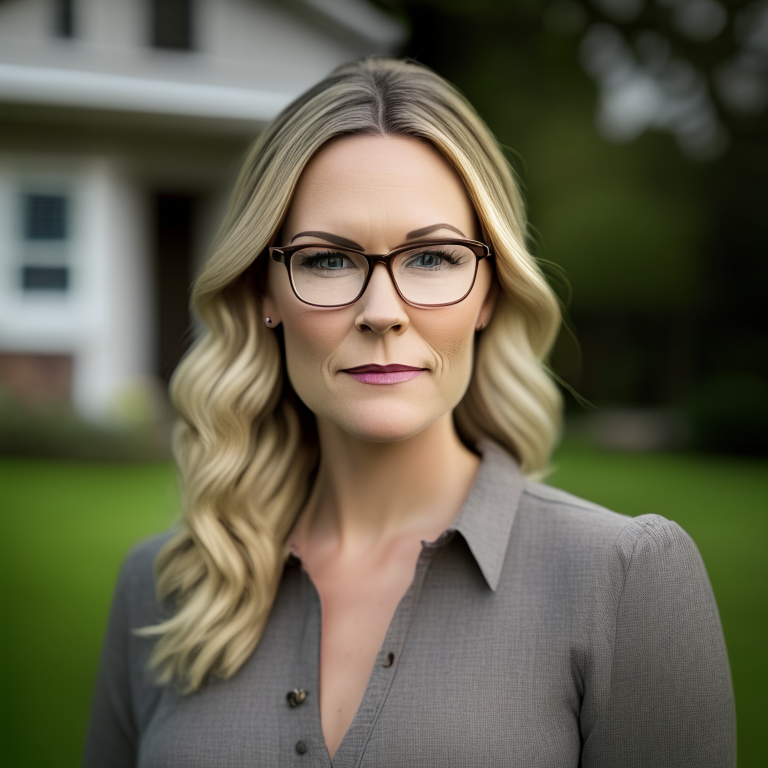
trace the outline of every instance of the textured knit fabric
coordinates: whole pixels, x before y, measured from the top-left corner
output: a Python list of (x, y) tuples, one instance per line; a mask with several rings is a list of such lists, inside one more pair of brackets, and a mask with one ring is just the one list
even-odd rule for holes
[[(732, 688), (721, 626), (708, 578), (695, 544), (678, 525), (654, 514), (629, 519), (547, 486), (525, 482), (512, 458), (494, 444), (483, 444), (481, 469), (454, 525), (434, 542), (423, 544), (412, 584), (398, 606), (380, 650), (359, 709), (332, 762), (335, 768), (459, 767), (572, 768), (716, 768), (735, 765), (735, 733)], [(154, 640), (135, 637), (130, 630), (157, 622), (163, 614), (155, 600), (153, 560), (166, 535), (141, 543), (128, 555), (120, 575), (107, 628), (85, 754), (85, 768), (238, 768), (331, 765), (321, 730), (319, 703), (320, 600), (311, 580), (294, 557), (286, 564), (276, 601), (258, 647), (231, 680), (214, 680), (195, 694), (182, 696), (171, 686), (155, 687), (145, 666)], [(293, 708), (286, 697), (294, 688), (306, 691), (306, 700)]]

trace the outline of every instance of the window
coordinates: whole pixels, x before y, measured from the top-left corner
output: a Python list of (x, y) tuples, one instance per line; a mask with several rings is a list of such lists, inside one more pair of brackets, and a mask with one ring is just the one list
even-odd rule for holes
[(192, 50), (192, 0), (151, 0), (152, 46), (159, 48), (182, 50)]
[(69, 269), (70, 207), (68, 198), (64, 194), (34, 193), (21, 194), (22, 226), (22, 241), (21, 288), (25, 291), (49, 291), (66, 292), (69, 288)]

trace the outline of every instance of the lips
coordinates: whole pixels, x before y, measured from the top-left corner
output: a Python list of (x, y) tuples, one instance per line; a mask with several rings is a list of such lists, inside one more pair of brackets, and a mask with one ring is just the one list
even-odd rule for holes
[(410, 371), (421, 371), (421, 368), (398, 364), (379, 365), (373, 364), (367, 364), (365, 365), (359, 366), (342, 370), (348, 373), (388, 373)]
[(380, 365), (369, 364), (346, 369), (342, 371), (356, 381), (366, 385), (392, 385), (404, 383), (419, 376), (425, 369), (398, 364)]

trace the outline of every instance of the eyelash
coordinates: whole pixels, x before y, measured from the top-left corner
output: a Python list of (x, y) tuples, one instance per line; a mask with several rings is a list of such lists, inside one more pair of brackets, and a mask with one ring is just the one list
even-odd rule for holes
[(315, 265), (324, 259), (333, 258), (348, 258), (346, 254), (334, 251), (326, 251), (324, 252), (316, 253), (311, 256), (304, 257), (301, 262), (301, 266), (308, 266)]
[(436, 256), (445, 260), (450, 264), (455, 265), (460, 263), (459, 259), (453, 256), (449, 253), (444, 251), (421, 251), (413, 256), (412, 258), (417, 258), (421, 256)]
[[(346, 258), (346, 254), (336, 251), (323, 251), (308, 257), (304, 257), (301, 263), (302, 265), (314, 264), (323, 259), (338, 257), (341, 258)], [(421, 256), (435, 256), (443, 259), (453, 265), (460, 263), (460, 260), (446, 251), (426, 250), (413, 254), (412, 258), (417, 258)]]

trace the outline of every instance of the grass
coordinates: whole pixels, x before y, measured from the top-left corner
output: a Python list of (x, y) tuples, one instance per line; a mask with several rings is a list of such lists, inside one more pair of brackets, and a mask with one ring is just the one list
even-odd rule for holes
[(174, 472), (169, 464), (143, 465), (98, 465), (31, 460), (0, 460), (0, 603), (4, 627), (0, 637), (0, 766), (11, 768), (62, 768), (80, 765), (83, 741), (106, 616), (119, 565), (128, 547), (138, 539), (168, 527), (177, 508)]
[[(1, 458), (0, 463), (0, 604), (4, 624), (0, 639), (0, 766), (19, 768), (66, 768), (79, 765), (102, 634), (116, 574), (125, 551), (138, 539), (167, 528), (176, 513), (178, 503), (173, 469), (168, 464), (110, 465)], [(686, 455), (644, 455), (610, 454), (571, 445), (560, 451), (550, 483), (629, 515), (656, 512), (677, 521), (693, 536), (702, 552), (719, 604), (734, 677), (739, 723), (739, 767), (752, 768), (768, 764), (768, 751), (762, 730), (768, 714), (765, 702), (768, 679), (763, 641), (768, 628), (765, 589), (768, 579), (766, 551), (768, 520), (768, 474), (765, 462)]]

